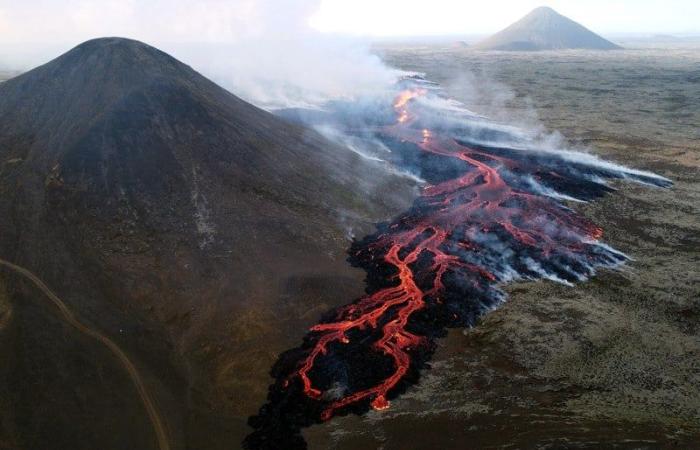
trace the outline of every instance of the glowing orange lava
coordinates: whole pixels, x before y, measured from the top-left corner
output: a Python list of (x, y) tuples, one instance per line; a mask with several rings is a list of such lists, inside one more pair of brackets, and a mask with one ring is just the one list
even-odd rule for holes
[(664, 187), (671, 186), (670, 180), (577, 155), (538, 148), (539, 143), (525, 140), (501, 127), (474, 120), (467, 113), (454, 118), (455, 108), (442, 109), (443, 100), (435, 88), (423, 89), (427, 81), (414, 76), (400, 85), (413, 86), (399, 93), (393, 103), (378, 108), (351, 108), (361, 126), (351, 125), (347, 129), (362, 139), (377, 140), (390, 150), (391, 162), (428, 181), (411, 207), (390, 222), (377, 224), (377, 232), (353, 243), (348, 260), (367, 273), (367, 294), (350, 304), (328, 312), (312, 327), (300, 346), (282, 354), (271, 371), (276, 381), (268, 393), (268, 401), (249, 422), (255, 430), (246, 440), (246, 448), (258, 450), (285, 448), (306, 449), (300, 430), (320, 420), (327, 420), (339, 413), (389, 409), (390, 400), (416, 381), (436, 347), (436, 339), (443, 337), (449, 328), (474, 326), (479, 318), (506, 299), (501, 285), (516, 280), (548, 279), (568, 284), (588, 279), (598, 267), (615, 267), (627, 259), (625, 255), (599, 242), (604, 231), (563, 202), (567, 200), (593, 200), (613, 191), (604, 180), (626, 179)]
[(408, 108), (408, 105), (410, 101), (418, 97), (425, 95), (428, 92), (424, 89), (420, 88), (416, 88), (414, 89), (409, 89), (404, 91), (399, 94), (394, 103), (394, 108), (398, 115), (398, 123), (403, 124), (409, 122), (411, 119)]
[[(410, 351), (420, 345), (423, 338), (407, 331), (407, 324), (412, 315), (425, 307), (425, 297), (438, 295), (444, 288), (443, 278), (447, 272), (462, 269), (476, 273), (485, 280), (493, 282), (496, 278), (487, 268), (463, 262), (459, 257), (448, 254), (442, 249), (448, 236), (467, 218), (486, 217), (485, 226), (499, 224), (515, 239), (528, 246), (541, 245), (546, 252), (563, 245), (537, 224), (537, 218), (545, 211), (555, 222), (595, 239), (600, 238), (601, 230), (583, 219), (575, 220), (558, 208), (553, 207), (548, 200), (511, 189), (496, 169), (483, 162), (484, 158), (495, 160), (493, 156), (460, 145), (453, 140), (438, 140), (429, 129), (416, 130), (410, 126), (412, 119), (408, 107), (410, 101), (425, 94), (425, 89), (405, 90), (395, 101), (394, 107), (399, 117), (399, 124), (386, 130), (387, 134), (417, 145), (424, 151), (461, 160), (473, 168), (460, 178), (425, 188), (424, 196), (433, 197), (445, 206), (413, 228), (383, 236), (373, 245), (388, 248), (383, 257), (385, 262), (395, 268), (396, 285), (381, 290), (340, 310), (337, 321), (316, 325), (310, 329), (319, 336), (296, 374), (302, 381), (305, 394), (312, 398), (320, 398), (323, 392), (314, 386), (310, 374), (319, 356), (327, 354), (329, 345), (335, 342), (348, 343), (347, 333), (354, 329), (376, 328), (381, 325), (381, 336), (372, 347), (393, 360), (394, 371), (379, 384), (351, 394), (332, 402), (322, 414), (323, 419), (329, 419), (336, 410), (368, 398), (373, 409), (385, 409), (389, 407), (387, 396), (406, 374), (411, 364)], [(433, 288), (424, 293), (418, 286), (411, 266), (428, 253), (433, 263), (426, 271), (434, 274)], [(528, 210), (517, 207), (503, 207), (504, 202), (512, 198), (520, 198), (534, 206)], [(471, 200), (462, 202), (458, 199), (464, 187), (471, 187)], [(514, 224), (516, 216), (527, 223), (526, 228)], [(469, 242), (464, 242), (465, 248), (469, 248)]]

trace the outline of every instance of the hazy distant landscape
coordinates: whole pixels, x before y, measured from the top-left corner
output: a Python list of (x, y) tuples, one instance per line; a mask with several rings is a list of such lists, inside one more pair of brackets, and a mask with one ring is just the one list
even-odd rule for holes
[(3, 81), (4, 81), (18, 74), (19, 73), (14, 72), (4, 71), (0, 71), (0, 82)]
[(677, 45), (660, 42), (650, 42), (640, 46), (608, 52), (585, 51), (505, 52), (479, 52), (448, 45), (404, 46), (383, 45), (377, 49), (389, 63), (404, 69), (427, 73), (429, 78), (449, 87), (451, 94), (470, 105), (475, 111), (506, 120), (530, 121), (533, 112), (544, 121), (548, 128), (566, 133), (570, 130), (579, 130), (578, 135), (568, 137), (581, 139), (583, 130), (591, 136), (599, 132), (628, 137), (634, 136), (660, 142), (667, 146), (690, 145), (700, 139), (700, 108), (692, 102), (700, 93), (700, 42)]

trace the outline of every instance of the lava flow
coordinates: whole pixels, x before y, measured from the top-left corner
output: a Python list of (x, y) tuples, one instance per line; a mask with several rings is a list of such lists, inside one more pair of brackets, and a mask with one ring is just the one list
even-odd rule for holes
[(374, 123), (375, 136), (393, 151), (397, 166), (410, 166), (429, 182), (412, 208), (389, 224), (381, 224), (377, 233), (353, 244), (349, 261), (367, 270), (368, 295), (327, 315), (320, 323), (312, 327), (301, 346), (282, 355), (272, 371), (277, 383), (271, 387), (269, 401), (249, 423), (257, 430), (245, 441), (248, 448), (276, 448), (284, 441), (284, 448), (305, 448), (298, 429), (347, 411), (362, 412), (370, 407), (379, 410), (390, 408), (390, 400), (415, 382), (435, 347), (435, 339), (445, 334), (447, 328), (473, 326), (479, 317), (505, 300), (499, 285), (515, 279), (547, 279), (564, 283), (582, 281), (594, 274), (597, 267), (614, 267), (627, 259), (624, 255), (599, 242), (603, 231), (562, 202), (566, 200), (590, 201), (612, 190), (604, 179), (623, 178), (666, 187), (668, 180), (569, 152), (532, 150), (510, 130), (473, 117), (463, 126), (444, 118), (445, 110), (436, 110), (438, 96), (425, 87), (410, 84), (393, 100), (393, 123)]

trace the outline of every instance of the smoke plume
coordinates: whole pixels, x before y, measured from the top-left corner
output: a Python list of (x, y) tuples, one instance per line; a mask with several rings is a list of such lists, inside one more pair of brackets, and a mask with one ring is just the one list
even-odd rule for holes
[(0, 48), (0, 70), (27, 70), (46, 61), (86, 40), (109, 35), (138, 39), (169, 52), (239, 96), (259, 106), (270, 108), (297, 106), (318, 106), (330, 98), (347, 98), (365, 95), (386, 87), (395, 80), (397, 71), (390, 69), (368, 51), (368, 42), (322, 34), (308, 26), (309, 17), (319, 8), (320, 0), (207, 0), (196, 2), (180, 0), (153, 0), (144, 2), (133, 0), (42, 0), (40, 9), (35, 3), (0, 2), (0, 30), (4, 38)]

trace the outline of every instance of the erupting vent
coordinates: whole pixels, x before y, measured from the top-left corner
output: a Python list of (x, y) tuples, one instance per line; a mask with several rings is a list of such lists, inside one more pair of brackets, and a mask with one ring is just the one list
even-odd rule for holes
[(381, 224), (377, 233), (353, 244), (350, 261), (368, 273), (368, 295), (331, 313), (310, 330), (301, 346), (282, 355), (272, 371), (277, 381), (271, 388), (269, 402), (250, 423), (257, 430), (245, 442), (249, 448), (305, 448), (299, 429), (347, 411), (364, 412), (370, 407), (379, 410), (390, 407), (390, 400), (418, 378), (418, 372), (435, 349), (435, 339), (445, 334), (447, 327), (471, 327), (479, 317), (505, 300), (499, 285), (512, 280), (548, 279), (567, 284), (588, 279), (600, 267), (612, 268), (626, 260), (626, 256), (600, 242), (603, 231), (569, 207), (563, 201), (590, 201), (612, 190), (604, 180), (623, 178), (659, 186), (670, 186), (667, 179), (604, 162), (585, 154), (540, 150), (522, 133), (456, 109), (455, 104), (442, 98), (436, 88), (416, 77), (404, 81), (391, 106), (392, 121), (386, 122), (387, 111), (363, 119), (374, 138), (391, 149), (395, 164), (417, 170), (428, 183), (412, 209), (388, 224)]

